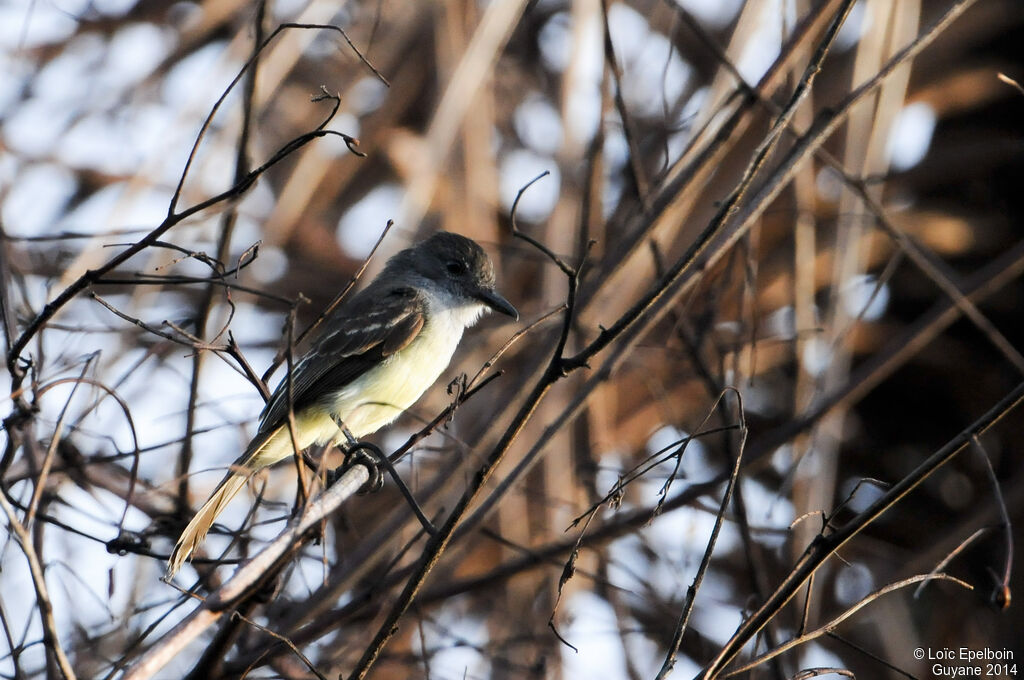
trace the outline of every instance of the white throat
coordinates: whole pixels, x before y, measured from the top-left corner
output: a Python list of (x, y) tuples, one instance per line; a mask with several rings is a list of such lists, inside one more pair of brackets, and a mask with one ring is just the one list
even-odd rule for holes
[(446, 289), (431, 282), (428, 286), (423, 284), (422, 288), (427, 305), (427, 323), (447, 328), (461, 336), (462, 331), (474, 325), (489, 308), (481, 302), (454, 295)]

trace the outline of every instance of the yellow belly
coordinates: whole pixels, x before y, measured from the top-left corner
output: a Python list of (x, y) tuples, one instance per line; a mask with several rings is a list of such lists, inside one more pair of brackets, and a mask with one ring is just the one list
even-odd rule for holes
[[(337, 394), (331, 405), (332, 410), (357, 438), (371, 433), (392, 422), (420, 398), (425, 391), (432, 385), (447, 366), (454, 350), (454, 345), (450, 348), (429, 342), (427, 338), (418, 338), (405, 349), (387, 358), (383, 364), (369, 371)], [(317, 439), (318, 443), (324, 443), (337, 433), (336, 425), (334, 431)]]

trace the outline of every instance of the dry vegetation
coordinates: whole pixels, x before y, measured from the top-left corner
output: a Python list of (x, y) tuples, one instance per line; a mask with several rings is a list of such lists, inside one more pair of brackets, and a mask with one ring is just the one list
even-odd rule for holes
[[(1024, 125), (1024, 8), (1014, 0), (748, 0), (716, 20), (662, 1), (227, 1), (8, 5), (0, 120), (0, 285), (7, 366), (0, 478), (6, 535), (1, 556), (2, 678), (654, 678), (934, 677), (913, 649), (1015, 649), (1024, 675), (1014, 535), (1024, 523), (1022, 324)], [(488, 318), (467, 337), (448, 374), (397, 426), (372, 438), (387, 452), (403, 454), (397, 467), (440, 532), (427, 537), (392, 483), (374, 495), (352, 495), (362, 468), (303, 507), (291, 464), (260, 477), (173, 585), (159, 580), (175, 537), (252, 433), (263, 387), (286, 375), (288, 350), (355, 273), (389, 220), (395, 220), (369, 265), (439, 227), (477, 238), (495, 258), (502, 292), (521, 309), (519, 327)], [(925, 156), (908, 159), (914, 135), (927, 134), (931, 113), (935, 127)], [(482, 381), (472, 377), (511, 339)]]

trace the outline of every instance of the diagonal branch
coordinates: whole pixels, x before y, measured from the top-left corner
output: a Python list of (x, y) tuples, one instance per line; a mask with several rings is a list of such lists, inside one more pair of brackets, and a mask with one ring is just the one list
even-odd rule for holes
[(195, 610), (163, 637), (126, 670), (122, 680), (142, 680), (152, 677), (205, 630), (226, 614), (230, 614), (235, 603), (248, 596), (289, 552), (303, 540), (303, 536), (359, 490), (370, 478), (366, 467), (357, 465), (352, 467), (328, 489), (306, 507), (302, 514), (292, 520), (282, 533), (247, 563), (240, 567), (218, 590), (213, 593)]

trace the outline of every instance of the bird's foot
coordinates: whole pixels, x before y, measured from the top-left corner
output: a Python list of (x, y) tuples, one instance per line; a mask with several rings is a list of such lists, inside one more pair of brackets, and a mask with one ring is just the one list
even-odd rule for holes
[(396, 471), (387, 456), (376, 446), (370, 443), (357, 441), (339, 419), (334, 419), (348, 441), (348, 445), (344, 447), (346, 458), (345, 462), (339, 469), (328, 474), (326, 481), (328, 487), (354, 465), (363, 465), (369, 473), (369, 480), (357, 491), (361, 495), (378, 491), (383, 485), (383, 469), (391, 475), (399, 490), (407, 501), (426, 532), (433, 536), (439, 531), (424, 514), (410, 491)]
[[(384, 480), (381, 464), (383, 454), (375, 445), (364, 442), (357, 442), (354, 446), (347, 448), (344, 466), (334, 473), (339, 476), (356, 465), (363, 465), (369, 473), (369, 479), (357, 492), (362, 495), (378, 491), (382, 488)], [(328, 480), (328, 486), (336, 480), (329, 475)]]

